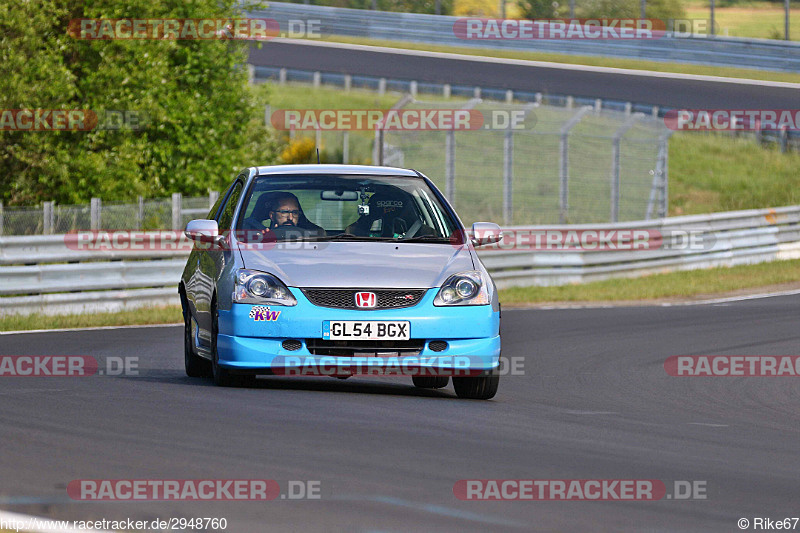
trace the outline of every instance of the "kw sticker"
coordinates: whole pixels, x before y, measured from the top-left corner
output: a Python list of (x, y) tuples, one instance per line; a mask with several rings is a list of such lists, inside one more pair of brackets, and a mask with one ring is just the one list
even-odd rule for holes
[(270, 307), (260, 306), (253, 306), (248, 316), (255, 321), (276, 321), (281, 313), (281, 311), (270, 311)]

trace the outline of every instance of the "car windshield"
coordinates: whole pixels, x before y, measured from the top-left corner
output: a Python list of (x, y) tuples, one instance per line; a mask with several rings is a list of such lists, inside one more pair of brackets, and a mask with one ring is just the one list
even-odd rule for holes
[(294, 240), (323, 241), (327, 240), (388, 241), (447, 243), (458, 237), (457, 225), (423, 178), (416, 177), (345, 175), (326, 176), (316, 175), (269, 175), (256, 178), (246, 194), (236, 227), (239, 240), (250, 242), (266, 239), (279, 241)]

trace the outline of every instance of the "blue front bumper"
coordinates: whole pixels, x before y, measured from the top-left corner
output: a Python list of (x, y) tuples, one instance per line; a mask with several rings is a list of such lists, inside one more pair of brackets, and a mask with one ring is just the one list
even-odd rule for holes
[[(363, 310), (326, 308), (313, 305), (298, 288), (289, 288), (297, 301), (297, 306), (271, 306), (266, 320), (256, 320), (265, 317), (264, 313), (255, 313), (256, 319), (251, 316), (254, 305), (233, 303), (231, 310), (219, 310), (219, 333), (217, 344), (220, 365), (232, 369), (271, 372), (287, 365), (295, 365), (300, 358), (304, 366), (316, 362), (330, 366), (331, 355), (313, 355), (309, 350), (307, 339), (323, 339), (323, 322), (333, 320), (407, 320), (410, 324), (409, 334), (412, 340), (425, 341), (420, 354), (400, 356), (404, 362), (437, 369), (463, 369), (466, 365), (472, 370), (489, 370), (498, 367), (500, 354), (499, 313), (488, 305), (437, 307), (432, 302), (439, 289), (429, 289), (420, 302), (412, 307), (397, 309)], [(302, 344), (299, 350), (287, 350), (282, 347), (283, 340), (298, 339)], [(447, 349), (438, 352), (430, 349), (429, 341), (447, 341)], [(338, 357), (339, 362), (348, 358)]]

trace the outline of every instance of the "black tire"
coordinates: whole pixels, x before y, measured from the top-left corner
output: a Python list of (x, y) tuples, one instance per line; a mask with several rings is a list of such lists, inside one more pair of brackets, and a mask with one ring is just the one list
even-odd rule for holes
[(485, 400), (493, 398), (496, 394), (499, 383), (499, 374), (497, 370), (493, 370), (489, 375), (477, 377), (453, 377), (453, 386), (458, 397), (464, 399), (474, 399)]
[(209, 377), (211, 371), (210, 362), (196, 354), (193, 348), (194, 344), (191, 329), (191, 315), (185, 298), (183, 292), (181, 292), (182, 308), (184, 320), (184, 357), (185, 371), (188, 377)]
[(449, 382), (449, 376), (412, 376), (412, 380), (414, 385), (419, 388), (435, 389), (439, 389), (447, 386)]

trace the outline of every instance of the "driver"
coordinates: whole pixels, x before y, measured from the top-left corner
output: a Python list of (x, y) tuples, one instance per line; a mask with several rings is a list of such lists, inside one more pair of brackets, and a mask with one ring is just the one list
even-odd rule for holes
[(268, 230), (279, 228), (287, 228), (296, 227), (305, 230), (325, 234), (324, 229), (310, 222), (304, 213), (297, 198), (294, 194), (287, 192), (277, 192), (272, 198), (271, 206), (269, 212), (269, 216), (270, 222)]
[[(294, 194), (283, 191), (263, 193), (257, 200), (257, 204), (251, 215), (243, 220), (242, 229), (249, 231), (255, 231), (262, 235), (278, 228), (286, 229), (297, 228), (309, 231), (325, 233), (322, 228), (310, 222), (304, 214), (297, 198)], [(264, 219), (269, 219), (265, 225)], [(253, 235), (259, 241), (261, 239)]]
[(285, 193), (278, 196), (274, 199), (269, 213), (270, 227), (275, 228), (279, 226), (298, 226), (300, 218), (303, 214), (297, 199), (292, 193)]

